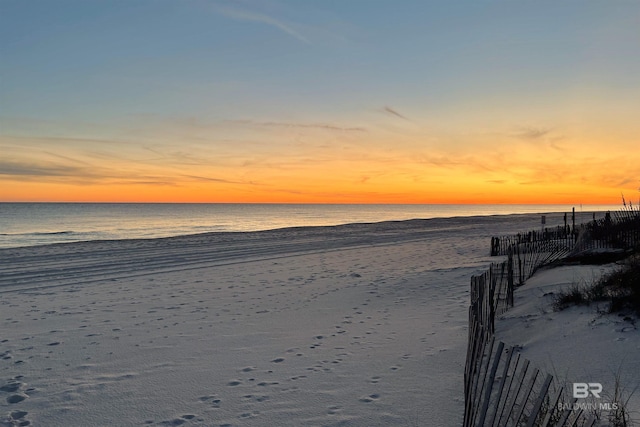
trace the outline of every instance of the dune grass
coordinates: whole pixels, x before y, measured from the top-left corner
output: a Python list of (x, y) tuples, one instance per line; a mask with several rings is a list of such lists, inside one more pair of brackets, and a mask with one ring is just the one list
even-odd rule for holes
[(575, 305), (587, 305), (598, 302), (609, 302), (605, 312), (612, 313), (618, 313), (630, 311), (640, 318), (640, 256), (636, 255), (624, 261), (617, 269), (591, 284), (574, 284), (568, 289), (557, 294), (554, 301), (554, 309), (559, 311)]

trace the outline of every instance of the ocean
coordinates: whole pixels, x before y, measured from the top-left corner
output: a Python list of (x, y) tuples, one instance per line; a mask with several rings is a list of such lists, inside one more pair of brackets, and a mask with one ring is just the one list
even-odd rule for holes
[[(327, 226), (354, 223), (365, 223), (398, 220), (534, 213), (571, 212), (572, 205), (464, 205), (422, 204), (400, 205), (378, 204), (355, 205), (349, 204), (201, 204), (115, 203), (0, 203), (0, 247), (4, 248), (81, 241), (156, 238), (212, 232), (241, 232), (305, 226)], [(576, 222), (589, 221), (591, 212), (599, 212), (619, 209), (619, 206), (600, 205), (578, 206), (576, 207)]]

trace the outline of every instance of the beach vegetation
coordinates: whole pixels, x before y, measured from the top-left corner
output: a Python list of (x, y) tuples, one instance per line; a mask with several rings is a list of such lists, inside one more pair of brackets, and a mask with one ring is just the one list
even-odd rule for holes
[[(600, 224), (594, 223), (592, 232), (605, 232), (610, 234), (631, 237), (627, 242), (620, 242), (627, 246), (628, 251), (623, 254), (627, 256), (613, 271), (590, 283), (574, 283), (567, 289), (556, 294), (553, 306), (556, 311), (563, 310), (571, 306), (604, 302), (608, 304), (602, 313), (618, 313), (631, 312), (640, 318), (640, 254), (640, 246), (638, 242), (637, 235), (640, 229), (640, 206), (635, 206), (622, 195), (623, 208), (618, 212), (614, 212), (615, 227), (612, 223), (610, 213)], [(609, 254), (604, 254), (603, 262), (611, 261)], [(602, 257), (602, 254), (596, 254), (592, 260)]]
[(614, 389), (613, 393), (608, 397), (610, 401), (617, 403), (613, 409), (608, 414), (608, 418), (609, 426), (616, 427), (629, 427), (635, 425), (632, 419), (631, 414), (628, 408), (628, 404), (632, 396), (634, 395), (638, 388), (638, 385), (632, 390), (626, 390), (622, 384), (622, 367), (619, 367), (615, 374)]
[(556, 311), (563, 310), (571, 306), (603, 302), (608, 304), (604, 310), (605, 313), (617, 313), (630, 312), (640, 317), (640, 256), (636, 255), (627, 259), (611, 272), (590, 284), (580, 283), (574, 283), (567, 289), (556, 294), (553, 306)]
[(569, 288), (558, 293), (555, 297), (554, 304), (554, 308), (556, 311), (560, 311), (570, 306), (588, 304), (589, 302), (586, 296), (587, 291), (585, 286), (578, 283), (573, 283)]

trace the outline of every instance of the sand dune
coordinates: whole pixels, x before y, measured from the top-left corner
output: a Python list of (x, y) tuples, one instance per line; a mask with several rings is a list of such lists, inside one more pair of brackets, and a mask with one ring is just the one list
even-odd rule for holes
[[(600, 265), (575, 265), (544, 269), (538, 272), (522, 287), (517, 290), (514, 308), (505, 313), (496, 324), (496, 337), (513, 345), (519, 345), (522, 356), (530, 359), (537, 367), (555, 376), (560, 384), (570, 390), (573, 382), (597, 382), (603, 386), (601, 399), (594, 403), (622, 403), (630, 413), (632, 420), (637, 423), (640, 418), (640, 359), (637, 354), (640, 347), (640, 335), (633, 316), (627, 317), (630, 313), (605, 314), (607, 303), (603, 302), (589, 305), (572, 306), (562, 311), (554, 311), (553, 304), (556, 295), (561, 291), (566, 291), (577, 284), (584, 286), (591, 285), (603, 275), (615, 269), (615, 264)], [(621, 396), (614, 396), (618, 375)], [(602, 416), (606, 420), (606, 413)]]

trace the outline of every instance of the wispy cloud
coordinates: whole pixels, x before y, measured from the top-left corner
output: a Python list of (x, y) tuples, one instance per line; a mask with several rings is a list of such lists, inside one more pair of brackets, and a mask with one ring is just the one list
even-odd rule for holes
[[(618, 187), (624, 187), (636, 182), (637, 180), (633, 178), (623, 178), (615, 185)], [(640, 191), (640, 188), (637, 190)]]
[(43, 154), (45, 154), (51, 157), (54, 157), (64, 161), (67, 162), (84, 165), (87, 166), (91, 166), (88, 162), (75, 158), (63, 155), (49, 151), (43, 151)]
[(521, 139), (530, 140), (538, 140), (543, 138), (551, 133), (551, 129), (546, 128), (528, 127), (520, 127), (514, 132), (514, 136)]
[(389, 106), (384, 106), (383, 109), (383, 111), (404, 120), (410, 121), (410, 119), (405, 116), (397, 111), (397, 110)]
[(258, 12), (245, 10), (227, 6), (218, 6), (214, 9), (219, 13), (230, 18), (241, 21), (254, 22), (265, 24), (277, 29), (282, 32), (306, 44), (310, 44), (310, 41), (299, 32), (294, 29), (292, 25), (274, 17)]
[(83, 169), (75, 167), (62, 165), (50, 164), (42, 164), (5, 161), (0, 161), (0, 175), (10, 176), (33, 177), (53, 177), (76, 176), (84, 173)]
[(470, 172), (477, 173), (493, 173), (497, 171), (494, 168), (488, 165), (485, 159), (470, 155), (458, 156), (454, 155), (450, 157), (446, 155), (430, 154), (418, 156), (416, 161), (421, 164), (425, 164), (447, 169), (455, 170), (462, 168)]
[(459, 160), (450, 158), (446, 156), (440, 155), (423, 155), (418, 157), (418, 161), (419, 163), (431, 165), (441, 167), (450, 168), (457, 167), (463, 163)]
[(129, 141), (110, 139), (89, 138), (73, 137), (46, 136), (42, 135), (27, 136), (9, 135), (3, 135), (3, 138), (15, 140), (34, 141), (55, 143), (80, 144), (94, 143), (99, 144), (115, 144), (126, 145), (130, 143)]
[[(211, 182), (229, 184), (247, 184), (246, 182), (236, 181), (219, 178), (206, 177), (194, 175), (181, 175), (184, 177), (194, 181), (207, 182)], [(256, 185), (252, 182), (248, 183), (254, 185)]]
[(171, 180), (164, 177), (152, 177), (138, 177), (135, 179), (129, 179), (110, 181), (107, 183), (118, 185), (127, 185), (160, 186), (164, 186), (179, 187), (179, 184)]
[[(571, 157), (561, 156), (539, 159), (535, 158), (527, 159), (521, 159), (514, 163), (515, 168), (507, 168), (502, 171), (509, 176), (510, 180), (524, 186), (542, 185), (549, 186), (561, 184), (577, 185), (595, 188), (632, 188), (637, 180), (637, 169), (633, 163), (627, 162), (625, 158), (617, 156), (594, 158), (575, 155)], [(548, 166), (553, 163), (553, 167)]]
[(529, 144), (534, 144), (537, 146), (544, 146), (552, 149), (558, 152), (565, 152), (566, 149), (561, 142), (566, 140), (565, 136), (558, 132), (558, 130), (550, 127), (528, 126), (517, 126), (499, 135), (519, 140)]
[(541, 180), (538, 180), (534, 181), (529, 181), (519, 182), (519, 185), (536, 185), (545, 184), (546, 182)]
[(324, 123), (302, 123), (280, 122), (275, 122), (271, 121), (265, 122), (249, 120), (227, 120), (224, 122), (231, 124), (236, 124), (263, 127), (295, 128), (320, 129), (335, 131), (346, 132), (366, 132), (367, 130), (362, 127), (347, 127)]
[(147, 185), (174, 186), (178, 185), (174, 177), (156, 175), (142, 174), (130, 171), (117, 171), (109, 168), (81, 167), (59, 164), (55, 162), (0, 161), (0, 180), (46, 183), (62, 183), (78, 185), (102, 185), (106, 184), (123, 185)]

